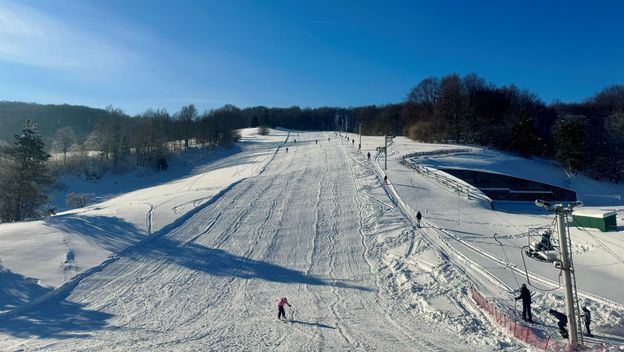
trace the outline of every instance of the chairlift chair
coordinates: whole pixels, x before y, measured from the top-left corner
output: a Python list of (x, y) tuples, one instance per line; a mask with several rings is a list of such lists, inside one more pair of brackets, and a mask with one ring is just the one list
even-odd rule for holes
[(552, 237), (552, 230), (548, 228), (529, 229), (529, 244), (525, 254), (531, 258), (543, 262), (559, 262), (559, 253), (558, 246), (554, 246), (554, 240)]

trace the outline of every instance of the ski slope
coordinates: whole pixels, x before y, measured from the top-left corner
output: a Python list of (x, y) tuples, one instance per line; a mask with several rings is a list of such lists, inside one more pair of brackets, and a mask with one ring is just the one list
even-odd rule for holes
[[(498, 232), (508, 248), (521, 242), (527, 227), (550, 223), (548, 214), (524, 214), (487, 210), (479, 201), (463, 199), (400, 164), (401, 155), (414, 151), (457, 147), (425, 144), (402, 140), (392, 147), (388, 173), (391, 184), (383, 186), (381, 160), (366, 161), (365, 152), (376, 148), (382, 138), (365, 137), (363, 150), (332, 133), (272, 131), (270, 136), (257, 136), (254, 130), (246, 130), (237, 152), (195, 168), (191, 175), (123, 194), (85, 208), (72, 210), (45, 221), (0, 225), (0, 281), (0, 350), (14, 351), (169, 351), (240, 350), (315, 351), (339, 350), (380, 351), (423, 351), (526, 350), (526, 346), (499, 330), (474, 305), (467, 291), (472, 285), (514, 316), (513, 291), (522, 279), (517, 253), (492, 241), (491, 232)], [(583, 303), (591, 307), (599, 337), (589, 343), (622, 344), (623, 310), (616, 286), (621, 272), (608, 267), (591, 267), (602, 290), (583, 290)], [(562, 304), (559, 290), (535, 295), (534, 314), (546, 334), (556, 335), (555, 323), (547, 321), (546, 310)], [(537, 284), (554, 285), (549, 268), (531, 263), (528, 269)], [(294, 307), (292, 322), (278, 322), (276, 303), (284, 295)], [(578, 246), (587, 259), (619, 246), (619, 233), (603, 248)], [(414, 227), (415, 210), (424, 211), (423, 228)], [(69, 219), (89, 226), (57, 226)]]
[[(247, 350), (313, 351), (320, 350), (405, 351), (409, 350), (470, 351), (481, 349), (515, 348), (512, 342), (502, 334), (490, 331), (475, 315), (465, 293), (469, 284), (464, 272), (451, 264), (412, 227), (391, 200), (378, 178), (374, 166), (358, 153), (343, 146), (339, 140), (326, 141), (329, 134), (300, 134), (296, 143), (288, 142), (289, 152), (280, 147), (272, 160), (256, 175), (237, 181), (170, 228), (128, 248), (75, 278), (41, 301), (3, 315), (0, 324), (0, 350), (93, 351), (160, 350), (164, 351)], [(294, 306), (294, 321), (286, 323), (277, 320), (276, 300), (285, 295)]]

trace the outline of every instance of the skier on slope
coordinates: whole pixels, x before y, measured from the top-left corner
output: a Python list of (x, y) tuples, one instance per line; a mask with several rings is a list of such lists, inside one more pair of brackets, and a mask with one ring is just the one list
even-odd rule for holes
[(422, 215), (420, 211), (418, 211), (416, 215), (417, 223), (417, 227), (420, 228), (420, 224), (422, 217)]
[(387, 186), (388, 182), (388, 178), (386, 174), (384, 177), (384, 182)]
[(367, 153), (368, 161), (370, 161), (371, 156), (370, 152)]
[(522, 314), (524, 320), (530, 322), (528, 323), (532, 323), (531, 304), (531, 294), (529, 290), (526, 286), (526, 284), (522, 284), (520, 291), (520, 296), (515, 298), (515, 300), (523, 299), (522, 300), (523, 310)]
[(287, 306), (292, 307), (288, 302), (286, 298), (285, 297), (281, 297), (278, 303), (278, 319), (284, 318), (284, 320), (287, 320), (285, 314), (284, 305), (289, 305)]

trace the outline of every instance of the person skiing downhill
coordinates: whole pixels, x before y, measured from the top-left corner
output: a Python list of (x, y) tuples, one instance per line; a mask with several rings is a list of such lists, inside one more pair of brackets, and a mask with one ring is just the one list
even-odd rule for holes
[(370, 152), (367, 153), (368, 161), (370, 161), (371, 156)]
[(284, 305), (289, 305), (287, 306), (292, 307), (288, 302), (286, 298), (285, 297), (281, 297), (278, 303), (278, 319), (284, 318), (284, 320), (287, 320), (285, 314)]
[(422, 217), (422, 215), (420, 211), (418, 211), (416, 215), (417, 223), (417, 227), (420, 228), (420, 224)]
[(522, 284), (520, 291), (520, 296), (515, 298), (515, 300), (519, 300), (522, 299), (523, 310), (522, 315), (524, 320), (529, 322), (531, 323), (533, 322), (532, 318), (531, 309), (531, 295), (529, 290), (526, 286), (526, 284)]

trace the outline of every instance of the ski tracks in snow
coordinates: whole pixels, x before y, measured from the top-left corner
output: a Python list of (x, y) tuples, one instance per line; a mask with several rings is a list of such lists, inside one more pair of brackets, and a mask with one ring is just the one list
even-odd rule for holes
[[(67, 287), (59, 302), (76, 304), (78, 312), (68, 312), (50, 302), (37, 308), (63, 330), (60, 336), (41, 336), (35, 329), (28, 340), (6, 339), (5, 329), (0, 335), (0, 346), (16, 346), (21, 349), (60, 351), (70, 349), (79, 351), (124, 350), (200, 351), (205, 350), (335, 350), (394, 351), (475, 350), (476, 338), (485, 336), (479, 325), (470, 320), (461, 303), (464, 277), (425, 241), (392, 203), (369, 162), (338, 140), (316, 144), (313, 140), (325, 141), (328, 136), (310, 133), (298, 138), (302, 143), (291, 144), (289, 153), (275, 151), (269, 162), (257, 176), (241, 181), (219, 196), (218, 201), (203, 204), (181, 220), (151, 236), (149, 241), (136, 246)], [(298, 310), (292, 323), (276, 322), (275, 301), (285, 295)], [(64, 319), (82, 319), (88, 328), (76, 335)], [(107, 316), (95, 322), (99, 313)], [(469, 337), (457, 338), (459, 332)]]

